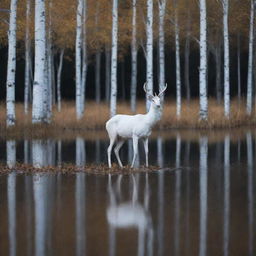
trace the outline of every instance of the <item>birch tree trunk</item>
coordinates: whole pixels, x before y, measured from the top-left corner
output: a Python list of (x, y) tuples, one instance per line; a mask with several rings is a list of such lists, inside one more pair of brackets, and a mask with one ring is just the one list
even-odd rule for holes
[[(146, 29), (147, 42), (146, 45), (146, 72), (147, 90), (149, 94), (153, 94), (153, 0), (147, 0), (147, 10)], [(146, 98), (146, 108), (148, 112), (150, 106), (150, 102), (148, 98)]]
[(111, 117), (115, 115), (116, 113), (117, 90), (117, 57), (118, 37), (118, 0), (113, 0), (112, 17), (112, 45), (111, 64), (111, 87), (110, 106), (110, 113)]
[(228, 18), (229, 0), (223, 0), (223, 26), (224, 46), (224, 114), (226, 118), (229, 118), (230, 114), (230, 69), (229, 60), (229, 37)]
[(87, 74), (87, 66), (88, 68), (87, 61), (87, 51), (86, 30), (87, 9), (87, 4), (86, 0), (84, 0), (83, 5), (84, 3), (83, 12), (83, 38), (82, 48), (83, 52), (82, 59), (82, 75), (81, 88), (82, 86), (81, 92), (82, 90), (81, 97), (81, 103), (82, 113), (84, 113), (85, 101), (86, 82)]
[(199, 72), (200, 72), (199, 76), (200, 92), (200, 107), (199, 116), (200, 120), (207, 120), (208, 116), (208, 109), (207, 88), (207, 29), (206, 8), (206, 0), (200, 0), (200, 68)]
[[(158, 43), (159, 51), (159, 91), (162, 91), (165, 85), (165, 34), (164, 29), (166, 5), (166, 0), (161, 0), (158, 2), (159, 8), (159, 39)], [(163, 96), (161, 98), (163, 101), (164, 93)]]
[(181, 82), (180, 65), (180, 48), (179, 29), (179, 25), (177, 9), (177, 0), (174, 0), (175, 10), (175, 44), (176, 62), (176, 116), (179, 120), (181, 113)]
[(253, 49), (254, 35), (253, 31), (254, 27), (254, 0), (251, 0), (250, 22), (249, 41), (249, 49), (248, 66), (247, 85), (247, 98), (246, 111), (248, 115), (250, 115), (252, 111), (252, 84), (253, 78), (252, 80), (253, 72)]
[(61, 77), (63, 65), (64, 48), (62, 48), (60, 53), (60, 57), (59, 62), (57, 74), (57, 96), (58, 112), (62, 111), (61, 110)]
[(52, 22), (51, 12), (52, 8), (52, 1), (50, 0), (48, 4), (49, 14), (49, 23), (47, 35), (47, 79), (48, 77), (47, 84), (48, 88), (47, 93), (47, 100), (46, 98), (47, 104), (47, 120), (49, 121), (51, 117), (52, 113), (53, 95), (53, 74), (52, 55), (52, 30), (51, 32)]
[(132, 33), (131, 52), (131, 94), (130, 98), (131, 102), (130, 103), (131, 111), (134, 112), (136, 111), (136, 102), (137, 82), (137, 55), (138, 51), (137, 44), (137, 27), (136, 23), (137, 15), (137, 9), (136, 4), (137, 6), (137, 0), (133, 0), (132, 5), (133, 5), (132, 22)]
[(36, 0), (35, 3), (35, 70), (34, 74), (33, 93), (32, 123), (41, 123), (44, 119), (44, 89), (46, 87), (45, 82), (46, 64), (45, 66), (46, 58), (45, 60), (46, 54), (46, 42), (45, 19), (45, 0)]
[(9, 29), (8, 34), (8, 59), (6, 89), (6, 110), (7, 108), (6, 122), (7, 126), (13, 126), (15, 123), (15, 118), (16, 120), (15, 113), (15, 85), (16, 63), (16, 27), (17, 5), (17, 0), (11, 0), (10, 7)]
[(82, 118), (83, 114), (82, 105), (81, 105), (82, 85), (82, 78), (81, 76), (82, 64), (81, 60), (82, 56), (82, 27), (83, 7), (83, 0), (78, 0), (76, 22), (77, 22), (76, 27), (76, 116), (78, 120)]
[(31, 0), (27, 0), (26, 3), (26, 23), (25, 42), (25, 73), (24, 78), (25, 76), (24, 93), (24, 112), (27, 116), (28, 113), (29, 105), (29, 92), (31, 85), (30, 73), (31, 71), (30, 59), (31, 55), (31, 49), (30, 30), (30, 26), (31, 6)]

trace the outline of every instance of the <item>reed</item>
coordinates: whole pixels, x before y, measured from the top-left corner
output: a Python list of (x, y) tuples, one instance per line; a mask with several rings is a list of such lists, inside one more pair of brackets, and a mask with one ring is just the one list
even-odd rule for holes
[[(7, 129), (5, 121), (6, 117), (6, 111), (3, 101), (0, 105), (0, 130), (1, 136), (28, 134), (35, 136), (43, 136), (56, 135), (61, 132), (69, 130), (74, 131), (84, 131), (93, 130), (97, 131), (104, 129), (106, 121), (109, 119), (109, 107), (106, 103), (97, 104), (91, 100), (86, 103), (84, 117), (78, 121), (76, 119), (75, 102), (62, 102), (62, 111), (58, 112), (54, 106), (51, 124), (31, 124), (31, 110), (27, 116), (25, 116), (22, 103), (16, 104), (16, 117), (17, 121), (15, 126)], [(181, 117), (177, 120), (176, 115), (176, 103), (174, 99), (167, 99), (164, 105), (162, 120), (157, 125), (156, 129), (167, 129), (178, 128), (189, 129), (187, 128), (200, 129), (229, 128), (235, 127), (252, 126), (256, 126), (256, 116), (254, 112), (251, 116), (247, 116), (245, 109), (245, 102), (241, 102), (240, 106), (237, 100), (233, 100), (231, 103), (231, 116), (227, 120), (224, 116), (223, 105), (218, 104), (214, 99), (209, 99), (209, 117), (207, 121), (200, 121), (198, 113), (199, 111), (199, 104), (198, 100), (193, 100), (189, 103), (184, 101), (182, 107)], [(128, 102), (119, 102), (117, 110), (118, 113), (132, 114)], [(138, 102), (137, 113), (145, 113), (145, 105), (144, 101)]]

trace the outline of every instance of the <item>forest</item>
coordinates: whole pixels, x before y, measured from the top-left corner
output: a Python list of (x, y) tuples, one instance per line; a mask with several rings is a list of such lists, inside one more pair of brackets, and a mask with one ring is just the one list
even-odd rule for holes
[(32, 123), (50, 123), (55, 113), (63, 111), (63, 100), (75, 101), (76, 120), (81, 120), (90, 111), (94, 111), (89, 107), (104, 104), (103, 109), (107, 104), (111, 117), (117, 113), (117, 102), (128, 102), (131, 113), (136, 112), (140, 101), (144, 99), (143, 83), (147, 82), (147, 89), (150, 93), (160, 91), (167, 83), (168, 87), (165, 96), (166, 106), (171, 102), (175, 105), (175, 115), (177, 119), (181, 118), (183, 106), (190, 104), (198, 106), (197, 121), (206, 121), (210, 118), (208, 107), (211, 101), (222, 110), (226, 120), (230, 120), (232, 116), (231, 107), (233, 103), (243, 110), (246, 120), (254, 114), (255, 68), (254, 59), (255, 1), (243, 0), (117, 0), (110, 1), (102, 0), (61, 0), (34, 1), (28, 0), (2, 0), (0, 8), (0, 48), (1, 62), (0, 80), (2, 87), (1, 99), (6, 105), (6, 126), (13, 126), (16, 121), (17, 101), (25, 115), (32, 113)]

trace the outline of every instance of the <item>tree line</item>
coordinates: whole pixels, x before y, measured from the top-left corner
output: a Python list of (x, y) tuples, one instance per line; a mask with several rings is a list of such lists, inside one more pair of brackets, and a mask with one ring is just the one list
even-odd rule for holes
[[(253, 106), (254, 38), (255, 0), (240, 1), (236, 0), (128, 0), (123, 1), (91, 0), (64, 1), (48, 0), (2, 0), (0, 14), (1, 27), (0, 32), (0, 39), (1, 47), (8, 47), (8, 57), (6, 83), (7, 127), (15, 124), (15, 108), (16, 58), (17, 54), (23, 56), (25, 61), (24, 88), (24, 110), (27, 115), (29, 108), (29, 103), (32, 103), (32, 123), (51, 122), (52, 106), (56, 103), (59, 111), (61, 111), (61, 93), (63, 62), (69, 59), (74, 60), (75, 66), (75, 95), (77, 119), (81, 119), (84, 115), (86, 96), (86, 91), (93, 87), (88, 79), (88, 68), (92, 63), (95, 67), (95, 99), (98, 103), (102, 100), (101, 87), (105, 87), (105, 98), (110, 104), (110, 112), (112, 117), (116, 113), (117, 95), (117, 70), (120, 59), (128, 56), (131, 60), (129, 89), (131, 110), (135, 113), (137, 97), (138, 86), (143, 87), (138, 82), (138, 53), (142, 52), (144, 56), (146, 65), (145, 79), (149, 93), (153, 93), (154, 76), (158, 79), (159, 91), (163, 88), (166, 82), (166, 73), (175, 68), (176, 100), (176, 114), (178, 119), (181, 115), (182, 103), (182, 96), (181, 89), (185, 88), (186, 99), (191, 100), (191, 51), (197, 51), (200, 61), (198, 69), (199, 104), (200, 106), (199, 119), (208, 120), (208, 97), (209, 69), (208, 65), (210, 57), (214, 59), (215, 67), (215, 93), (218, 103), (224, 102), (224, 113), (226, 118), (230, 118), (230, 91), (237, 90), (237, 98), (241, 102), (241, 51), (248, 51), (248, 63), (246, 105), (247, 114), (251, 115)], [(166, 61), (167, 49), (172, 49), (175, 53), (175, 66), (170, 66)], [(230, 55), (232, 50), (232, 56), (236, 55), (237, 73), (230, 74)], [(105, 70), (104, 85), (102, 85), (101, 72), (103, 55), (105, 64)], [(230, 85), (230, 76), (235, 76), (237, 80), (237, 89)], [(184, 63), (181, 67), (181, 54), (184, 54)], [(152, 67), (157, 63), (157, 71)], [(150, 103), (146, 99), (147, 109)], [(180, 76), (184, 72), (184, 79)]]

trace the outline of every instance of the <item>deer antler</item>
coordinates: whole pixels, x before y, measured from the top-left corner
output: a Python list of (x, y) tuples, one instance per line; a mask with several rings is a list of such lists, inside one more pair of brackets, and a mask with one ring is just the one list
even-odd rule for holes
[(147, 82), (145, 82), (143, 86), (143, 88), (146, 94), (152, 97), (155, 97), (147, 91), (147, 86), (146, 88)]
[(164, 89), (159, 92), (158, 97), (159, 97), (164, 93), (167, 88), (167, 82), (164, 88)]

